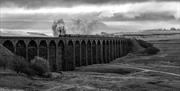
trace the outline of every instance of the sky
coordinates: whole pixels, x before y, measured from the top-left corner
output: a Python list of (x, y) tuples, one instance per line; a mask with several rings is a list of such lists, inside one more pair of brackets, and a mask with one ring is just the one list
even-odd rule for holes
[(150, 29), (169, 28), (173, 27), (180, 28), (180, 0), (0, 0), (0, 31), (22, 31), (29, 32), (31, 31), (44, 33), (49, 35), (53, 34), (52, 33), (51, 25), (52, 27), (52, 21), (63, 18), (66, 23), (73, 21), (71, 20), (77, 18), (82, 18), (90, 21), (95, 19), (102, 23), (106, 25), (106, 27), (102, 27), (92, 31), (95, 33), (106, 32), (110, 33), (119, 32), (133, 32)]

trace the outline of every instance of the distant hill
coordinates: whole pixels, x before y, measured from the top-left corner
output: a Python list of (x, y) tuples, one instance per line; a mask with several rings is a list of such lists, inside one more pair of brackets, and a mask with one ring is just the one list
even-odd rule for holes
[(28, 36), (43, 36), (41, 37), (45, 36), (44, 37), (49, 36), (47, 35), (42, 33), (32, 32), (28, 32), (26, 33), (30, 35)]
[(144, 30), (137, 32), (121, 32), (113, 33), (111, 34), (120, 35), (162, 35), (175, 34), (180, 34), (180, 29), (150, 29), (148, 30)]
[(47, 37), (48, 35), (42, 33), (34, 32), (30, 32), (16, 31), (0, 31), (0, 36), (30, 36), (43, 37)]
[(144, 30), (139, 33), (150, 34), (167, 34), (176, 33), (180, 33), (180, 29), (153, 29), (149, 30)]
[(180, 37), (180, 29), (170, 28), (172, 29), (155, 29), (145, 30), (137, 32), (125, 32), (111, 33), (114, 35), (120, 35), (127, 38), (134, 38), (146, 40), (159, 40), (174, 39), (179, 39)]

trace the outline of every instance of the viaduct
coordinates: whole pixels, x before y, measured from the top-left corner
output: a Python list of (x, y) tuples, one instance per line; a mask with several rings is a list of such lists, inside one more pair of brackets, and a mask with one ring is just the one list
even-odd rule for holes
[(131, 52), (131, 43), (129, 39), (122, 38), (118, 37), (109, 37), (93, 35), (82, 35), (76, 36), (68, 35), (70, 36), (52, 37), (18, 37), (0, 36), (0, 44), (4, 45), (4, 46), (17, 55), (23, 57), (28, 61), (32, 60), (35, 56), (43, 57), (49, 61), (51, 71), (69, 71), (75, 69), (75, 67), (86, 66), (86, 65), (97, 64), (108, 63), (113, 60), (120, 57), (125, 56), (130, 50)]

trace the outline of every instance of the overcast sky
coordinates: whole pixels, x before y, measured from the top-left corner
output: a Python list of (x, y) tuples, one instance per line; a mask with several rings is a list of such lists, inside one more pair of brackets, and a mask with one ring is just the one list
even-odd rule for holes
[[(164, 28), (169, 28), (171, 27), (180, 28), (180, 1), (178, 0), (0, 0), (0, 11), (1, 25), (0, 27), (1, 31), (12, 30), (10, 31), (17, 30), (32, 31), (36, 31), (46, 33), (50, 33), (51, 31), (51, 25), (52, 21), (56, 19), (61, 18), (65, 19), (67, 21), (72, 18), (79, 17), (83, 17), (89, 19), (95, 18), (101, 21), (109, 27), (113, 29), (111, 30), (104, 30), (104, 32), (112, 32), (131, 31), (135, 31), (147, 29)], [(99, 30), (99, 31), (103, 31), (103, 30)]]

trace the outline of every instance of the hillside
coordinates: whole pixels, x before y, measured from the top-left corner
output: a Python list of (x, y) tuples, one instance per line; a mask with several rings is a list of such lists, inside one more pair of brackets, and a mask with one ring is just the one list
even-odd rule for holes
[[(0, 43), (0, 62), (2, 62), (5, 63), (3, 62), (8, 61), (12, 60), (13, 56), (14, 56), (14, 54), (2, 45)], [(2, 64), (2, 63), (1, 63), (1, 64)]]

